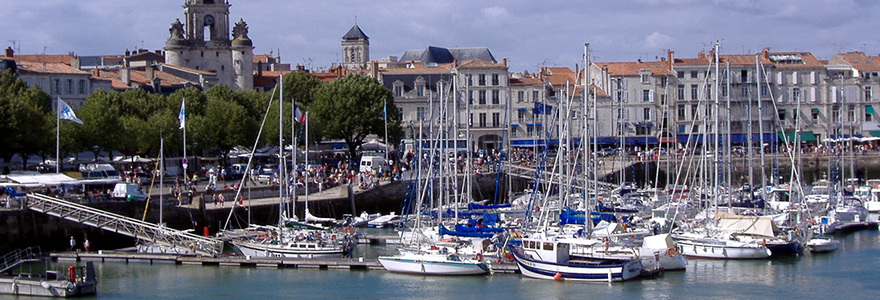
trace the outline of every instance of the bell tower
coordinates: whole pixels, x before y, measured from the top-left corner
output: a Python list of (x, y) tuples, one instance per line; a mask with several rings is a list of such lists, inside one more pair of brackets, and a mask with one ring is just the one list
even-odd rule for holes
[[(183, 22), (179, 19), (171, 24), (170, 37), (166, 42), (165, 51), (166, 64), (173, 65), (210, 73), (199, 75), (202, 79), (202, 85), (205, 89), (217, 84), (224, 84), (233, 89), (252, 88), (252, 82), (244, 82), (248, 73), (253, 73), (252, 62), (244, 62), (240, 60), (252, 57), (252, 45), (244, 29), (243, 38), (248, 40), (235, 43), (230, 39), (230, 32), (231, 26), (229, 9), (231, 5), (228, 0), (186, 0), (183, 6), (184, 14)], [(242, 20), (241, 28), (246, 28)], [(234, 60), (239, 60), (238, 64), (234, 64)]]
[(369, 61), (369, 37), (355, 24), (342, 38), (341, 46), (343, 55), (342, 64), (346, 69), (358, 70), (367, 69), (367, 65)]

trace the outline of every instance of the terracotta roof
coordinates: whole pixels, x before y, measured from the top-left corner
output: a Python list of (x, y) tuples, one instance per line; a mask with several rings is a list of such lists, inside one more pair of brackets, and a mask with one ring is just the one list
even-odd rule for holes
[[(773, 65), (778, 68), (821, 68), (826, 65), (816, 58), (809, 52), (769, 52), (767, 56)], [(796, 57), (800, 59), (802, 63), (793, 64), (783, 63), (780, 61), (773, 62), (774, 57), (786, 57), (784, 56)]]
[(836, 54), (835, 57), (840, 59), (844, 61), (848, 64), (854, 69), (860, 71), (880, 71), (880, 63), (878, 63), (878, 57), (872, 57), (868, 56), (861, 52), (850, 52), (848, 53)]
[(42, 54), (25, 55), (15, 54), (13, 58), (17, 61), (22, 61), (42, 63), (58, 63), (70, 65), (71, 61), (73, 57), (67, 54), (59, 55), (40, 55)]
[(500, 64), (482, 60), (478, 60), (468, 60), (463, 62), (457, 67), (463, 69), (468, 68), (507, 68), (507, 66)]
[(275, 58), (271, 55), (267, 55), (263, 54), (265, 55), (253, 55), (253, 63), (257, 63), (260, 62), (264, 63), (268, 63), (269, 58)]
[(20, 72), (40, 73), (47, 74), (75, 74), (79, 75), (84, 74), (86, 75), (91, 74), (87, 71), (83, 71), (78, 69), (73, 68), (67, 64), (59, 63), (46, 63), (26, 61), (17, 61), (18, 68)]
[(653, 62), (596, 62), (594, 64), (608, 71), (609, 75), (616, 76), (637, 76), (642, 69), (649, 69), (652, 75), (669, 75), (668, 64), (666, 61), (655, 61)]
[(510, 78), (509, 81), (509, 85), (512, 86), (517, 86), (536, 85), (542, 85), (543, 83), (542, 81), (536, 78), (530, 78), (526, 77), (528, 78)]

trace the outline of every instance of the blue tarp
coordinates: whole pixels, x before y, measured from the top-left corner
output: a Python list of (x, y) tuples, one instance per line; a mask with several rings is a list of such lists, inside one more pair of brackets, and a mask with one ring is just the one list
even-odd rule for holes
[(489, 209), (495, 209), (500, 208), (511, 207), (510, 203), (505, 204), (493, 205), (485, 205), (474, 203), (469, 203), (468, 206), (468, 210)]
[[(584, 212), (572, 210), (566, 207), (560, 214), (560, 220), (559, 225), (572, 224), (584, 224)], [(612, 214), (596, 212), (591, 212), (591, 218), (594, 225), (598, 223), (603, 220), (607, 222), (616, 222), (616, 217)]]
[(442, 235), (450, 235), (457, 236), (470, 237), (491, 238), (494, 234), (492, 233), (470, 232), (463, 232), (455, 230), (456, 231), (446, 229), (441, 223), (439, 226), (439, 233), (442, 237)]
[(460, 224), (456, 224), (455, 227), (455, 231), (459, 232), (463, 232), (492, 233), (499, 233), (504, 231), (504, 229), (502, 228), (490, 227), (475, 227), (467, 226)]

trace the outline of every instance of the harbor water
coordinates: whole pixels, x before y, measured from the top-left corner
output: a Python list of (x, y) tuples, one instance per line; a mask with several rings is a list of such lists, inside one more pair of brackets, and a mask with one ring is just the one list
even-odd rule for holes
[[(137, 263), (95, 263), (99, 280), (97, 299), (412, 299), (689, 299), (873, 299), (880, 291), (880, 282), (877, 278), (877, 271), (880, 267), (880, 234), (876, 231), (863, 231), (837, 237), (843, 242), (839, 251), (826, 254), (805, 254), (799, 257), (765, 260), (688, 260), (688, 270), (683, 272), (667, 272), (659, 277), (612, 284), (601, 283), (558, 282), (523, 278), (518, 274), (501, 274), (473, 277), (439, 277), (404, 275), (374, 270), (365, 271), (261, 268)], [(358, 253), (371, 257), (393, 251), (393, 246), (361, 246)], [(60, 262), (49, 268), (63, 269), (69, 263)], [(38, 299), (42, 298), (19, 297), (16, 299)]]

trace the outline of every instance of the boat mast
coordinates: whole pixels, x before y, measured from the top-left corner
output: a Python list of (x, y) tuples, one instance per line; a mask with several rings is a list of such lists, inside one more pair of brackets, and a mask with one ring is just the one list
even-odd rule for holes
[(284, 217), (284, 190), (283, 186), (284, 170), (283, 166), (285, 161), (283, 157), (284, 150), (283, 141), (283, 102), (284, 104), (283, 95), (283, 76), (281, 76), (279, 93), (278, 112), (278, 125), (279, 123), (278, 132), (278, 159), (279, 163), (278, 166), (278, 175), (277, 179), (279, 184), (279, 214), (278, 225), (283, 227)]
[(763, 148), (764, 146), (763, 113), (763, 109), (761, 95), (761, 84), (762, 71), (759, 53), (755, 55), (756, 67), (756, 90), (755, 92), (758, 103), (758, 114), (759, 136), (759, 143), (761, 178), (761, 195), (763, 201), (768, 201), (767, 192), (763, 185), (767, 183), (766, 177), (765, 163), (765, 157)]

